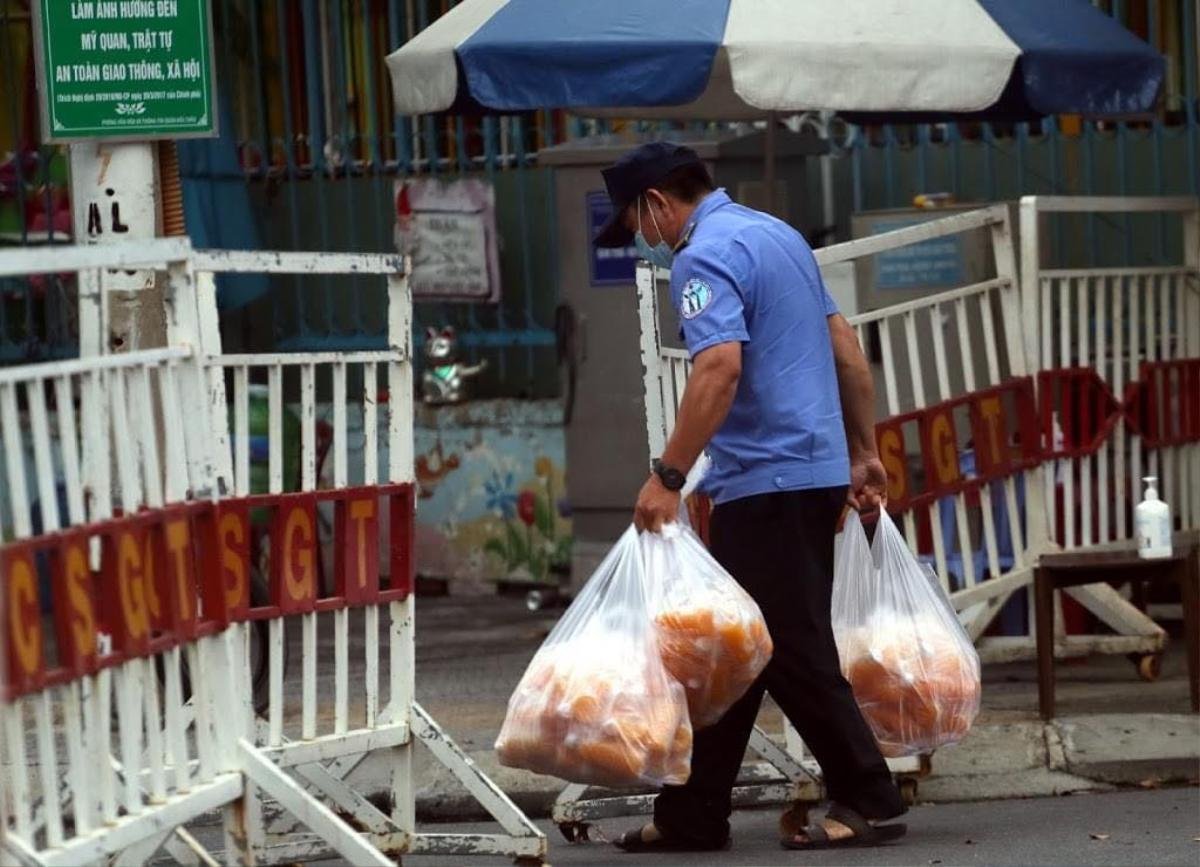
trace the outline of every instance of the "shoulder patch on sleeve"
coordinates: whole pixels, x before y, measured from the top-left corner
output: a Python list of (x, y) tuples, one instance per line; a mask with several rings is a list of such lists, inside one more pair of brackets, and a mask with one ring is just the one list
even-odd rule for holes
[(703, 280), (697, 278), (693, 278), (688, 280), (681, 294), (680, 309), (681, 315), (686, 319), (693, 319), (705, 309), (713, 298), (713, 291), (709, 284)]

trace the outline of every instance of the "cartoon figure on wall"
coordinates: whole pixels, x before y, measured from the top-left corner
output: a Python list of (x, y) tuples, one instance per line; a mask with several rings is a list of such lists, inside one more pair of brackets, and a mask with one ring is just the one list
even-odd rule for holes
[(460, 467), (460, 456), (456, 453), (444, 454), (440, 438), (433, 449), (427, 453), (418, 456), (415, 463), (415, 473), (419, 491), (419, 498), (426, 499), (433, 497), (439, 483), (448, 475)]
[(432, 327), (427, 328), (424, 350), (426, 367), (422, 380), (423, 401), (428, 405), (460, 404), (466, 397), (465, 380), (482, 372), (487, 366), (486, 358), (476, 365), (467, 365), (457, 360), (458, 350), (457, 336), (454, 328), (448, 326), (439, 330)]

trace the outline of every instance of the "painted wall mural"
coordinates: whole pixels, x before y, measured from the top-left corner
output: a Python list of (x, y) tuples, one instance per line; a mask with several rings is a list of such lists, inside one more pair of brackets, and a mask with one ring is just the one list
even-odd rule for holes
[[(561, 405), (551, 401), (500, 401), (475, 401), (458, 406), (418, 407), (415, 428), (415, 472), (418, 489), (416, 529), (417, 573), (422, 576), (472, 581), (554, 582), (570, 563), (572, 527), (565, 482), (565, 440), (561, 422)], [(363, 442), (361, 415), (352, 408), (348, 415), (350, 484), (358, 483), (354, 473)], [(386, 467), (386, 414), (381, 413), (379, 466)]]
[(552, 582), (569, 566), (572, 539), (571, 518), (565, 488), (565, 444), (558, 405), (482, 402), (465, 407), (421, 413), (415, 433), (416, 473), (420, 489), (417, 511), (417, 568), (420, 575), (459, 579)]

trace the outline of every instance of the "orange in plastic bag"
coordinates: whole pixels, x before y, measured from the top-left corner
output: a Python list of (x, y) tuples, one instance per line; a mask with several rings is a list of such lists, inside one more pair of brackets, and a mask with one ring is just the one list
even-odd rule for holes
[(495, 747), (502, 764), (582, 783), (615, 787), (684, 783), (690, 774), (692, 735), (684, 690), (665, 670), (650, 619), (646, 582), (635, 530), (631, 527), (610, 553), (539, 650), (510, 699), (507, 714)]
[(885, 756), (896, 757), (929, 751), (959, 741), (969, 731), (980, 705), (980, 668), (977, 654), (944, 595), (912, 555), (889, 516), (882, 514), (873, 547), (869, 546), (857, 514), (851, 513), (846, 522), (837, 559), (833, 596), (833, 624), (843, 671), (854, 691), (855, 697)]
[(843, 666), (864, 716), (872, 727), (884, 755), (892, 757), (928, 750), (959, 740), (968, 731), (977, 711), (980, 697), (978, 675), (936, 618), (917, 618), (912, 630), (895, 628), (887, 622), (890, 618), (878, 618), (876, 626), (863, 629), (860, 635), (845, 641), (848, 659)]
[(692, 726), (698, 729), (714, 724), (746, 692), (769, 662), (773, 646), (758, 605), (710, 555), (696, 536), (688, 528), (668, 523), (660, 534), (644, 533), (642, 539), (647, 568), (655, 588), (654, 615), (663, 663), (672, 676), (685, 687)]

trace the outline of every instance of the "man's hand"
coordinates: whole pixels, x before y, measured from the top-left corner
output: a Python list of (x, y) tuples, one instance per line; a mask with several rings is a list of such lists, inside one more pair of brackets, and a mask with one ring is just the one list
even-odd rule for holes
[(886, 497), (887, 479), (885, 469), (877, 454), (851, 458), (851, 484), (847, 499), (850, 506), (862, 513), (869, 513), (877, 510)]
[(667, 490), (657, 475), (652, 474), (641, 489), (635, 508), (634, 523), (639, 531), (648, 529), (654, 532), (660, 532), (663, 525), (677, 519), (680, 502), (680, 493)]

